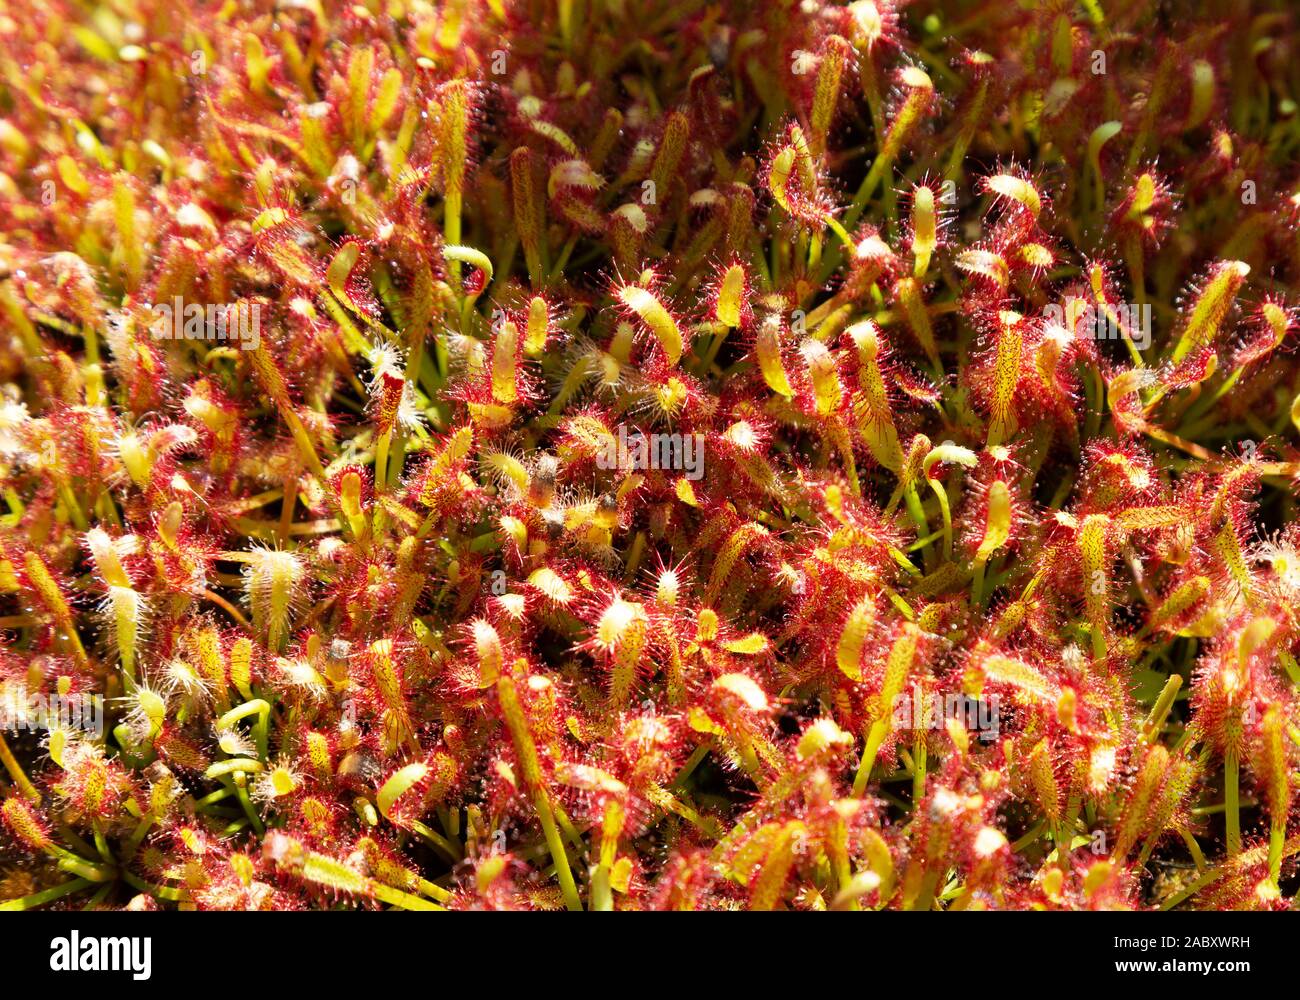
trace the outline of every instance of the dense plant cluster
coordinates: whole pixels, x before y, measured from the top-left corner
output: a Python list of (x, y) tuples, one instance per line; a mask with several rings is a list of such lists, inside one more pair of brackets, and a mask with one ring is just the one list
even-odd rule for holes
[(1296, 891), (1300, 556), (1300, 371), (1292, 356), (1300, 266), (1296, 11), (1278, 3), (584, 0), (228, 0), (0, 0), (0, 898), (0, 907), (677, 909), (1290, 908)]

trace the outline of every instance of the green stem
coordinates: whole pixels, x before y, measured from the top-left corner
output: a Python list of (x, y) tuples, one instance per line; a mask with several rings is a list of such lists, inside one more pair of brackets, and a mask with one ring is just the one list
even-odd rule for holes
[(938, 501), (942, 517), (943, 556), (945, 562), (951, 562), (953, 555), (953, 539), (951, 513), (949, 502), (944, 485), (937, 480), (927, 477), (926, 477)]
[(1230, 857), (1235, 857), (1241, 850), (1240, 806), (1239, 787), (1239, 765), (1238, 752), (1234, 749), (1229, 749), (1225, 757), (1224, 769), (1225, 777), (1225, 815), (1227, 850)]
[(985, 571), (988, 557), (977, 556), (974, 562), (971, 595), (971, 608), (978, 608), (982, 605)]
[(571, 911), (582, 911), (583, 907), (579, 897), (566, 852), (558, 831), (549, 799), (544, 790), (538, 789), (534, 796), (535, 807), (542, 824), (547, 845), (554, 863), (567, 909)]
[(1277, 888), (1280, 877), (1280, 868), (1286, 836), (1286, 817), (1284, 813), (1282, 816), (1275, 818), (1271, 825), (1268, 857), (1269, 879), (1273, 887)]
[(248, 819), (259, 836), (265, 834), (265, 828), (255, 810), (248, 794), (247, 788), (243, 785), (236, 784), (236, 793), (239, 801)]
[(592, 875), (591, 888), (591, 909), (595, 912), (609, 912), (613, 910), (613, 898), (610, 883), (610, 868), (602, 861), (597, 866)]
[(853, 784), (853, 796), (859, 798), (863, 795), (880, 748), (889, 732), (889, 722), (887, 718), (882, 718), (873, 724), (868, 734), (863, 753)]
[(913, 756), (914, 760), (913, 771), (913, 808), (916, 809), (924, 798), (928, 763), (928, 747), (926, 741), (924, 726), (918, 730), (914, 740)]
[(412, 831), (429, 842), (433, 846), (446, 856), (453, 864), (457, 864), (463, 859), (457, 844), (433, 830), (421, 821), (415, 820), (410, 820), (406, 823)]
[(560, 254), (550, 272), (548, 280), (548, 284), (554, 284), (562, 274), (563, 270), (572, 254), (578, 240), (578, 234), (574, 233), (568, 240), (562, 249)]
[(90, 880), (83, 878), (75, 878), (32, 895), (0, 902), (0, 912), (21, 911), (33, 909), (79, 891), (93, 884)]
[(377, 441), (374, 463), (376, 489), (380, 492), (386, 492), (388, 479), (388, 461), (392, 438), (392, 432), (390, 430), (382, 432)]

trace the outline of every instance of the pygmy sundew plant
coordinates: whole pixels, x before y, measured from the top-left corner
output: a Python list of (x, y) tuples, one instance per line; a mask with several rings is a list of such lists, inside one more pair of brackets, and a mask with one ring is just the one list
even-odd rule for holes
[(724, 909), (1290, 909), (1297, 891), (1300, 644), (1300, 369), (1294, 361), (1300, 255), (1297, 11), (1287, 3), (688, 0), (230, 0), (0, 0), (0, 906), (81, 908)]

